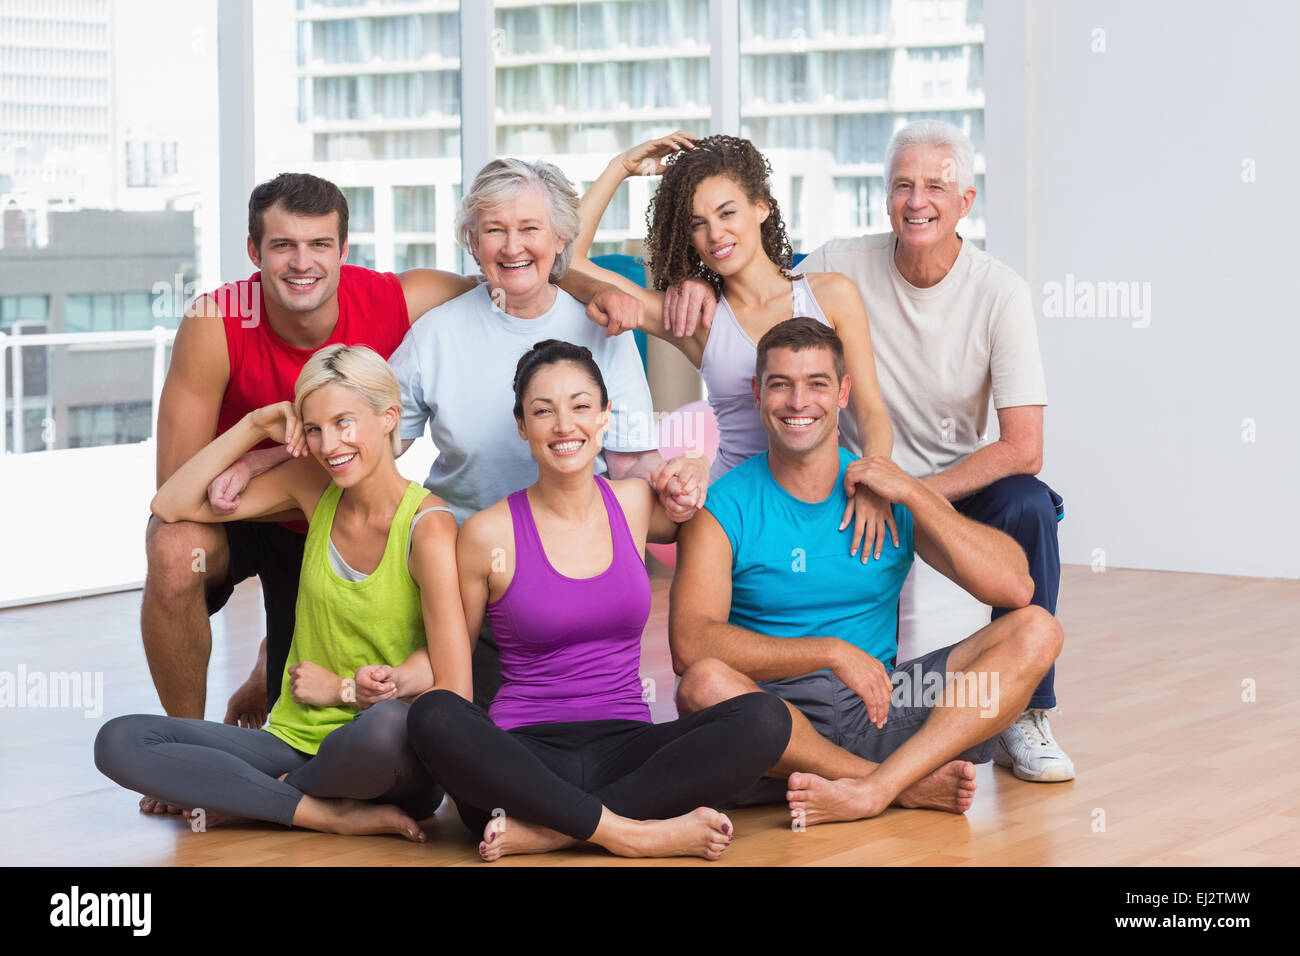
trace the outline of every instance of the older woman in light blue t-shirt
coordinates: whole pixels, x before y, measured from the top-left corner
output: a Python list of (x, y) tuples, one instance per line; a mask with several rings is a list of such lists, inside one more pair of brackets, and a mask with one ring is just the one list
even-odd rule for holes
[[(566, 274), (580, 223), (578, 196), (562, 172), (550, 163), (500, 159), (488, 163), (475, 179), (457, 216), (458, 241), (475, 256), (485, 280), (477, 288), (427, 313), (416, 322), (389, 362), (402, 385), (404, 450), (428, 428), (438, 452), (424, 485), (447, 502), (459, 521), (537, 480), (537, 464), (517, 435), (511, 391), (500, 384), (511, 380), (519, 358), (541, 340), (556, 339), (589, 348), (608, 386), (613, 414), (598, 471), (612, 478), (641, 477), (652, 483), (673, 520), (686, 521), (704, 501), (708, 470), (706, 459), (681, 457), (665, 463), (659, 454), (650, 394), (638, 350), (630, 337), (606, 338), (602, 329), (587, 318), (586, 308), (556, 284)], [(495, 692), (499, 667), (491, 635), (484, 630), (474, 657), (475, 700), (485, 706)]]

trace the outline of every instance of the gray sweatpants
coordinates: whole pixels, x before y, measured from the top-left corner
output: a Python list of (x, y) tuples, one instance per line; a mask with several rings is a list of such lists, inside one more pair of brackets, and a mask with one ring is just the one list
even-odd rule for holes
[(328, 734), (315, 757), (297, 750), (268, 732), (194, 719), (149, 715), (115, 717), (101, 728), (95, 743), (96, 768), (123, 787), (185, 809), (199, 809), (290, 825), (303, 794), (324, 798), (344, 797), (395, 804), (417, 820), (433, 814), (444, 795), (409, 745), (406, 730), (408, 703), (391, 699), (359, 712), (352, 722)]

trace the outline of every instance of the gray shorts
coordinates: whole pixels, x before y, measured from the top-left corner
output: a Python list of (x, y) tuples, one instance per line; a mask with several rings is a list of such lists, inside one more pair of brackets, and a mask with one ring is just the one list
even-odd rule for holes
[[(891, 676), (895, 690), (884, 727), (878, 729), (868, 718), (866, 705), (860, 696), (845, 685), (829, 669), (789, 678), (758, 682), (759, 688), (776, 694), (800, 710), (818, 732), (838, 746), (868, 761), (880, 763), (920, 729), (935, 703), (935, 678), (930, 678), (928, 695), (925, 675), (935, 673), (941, 688), (949, 654), (954, 644), (897, 665)], [(990, 738), (954, 758), (982, 764), (992, 759), (997, 738), (994, 733)]]

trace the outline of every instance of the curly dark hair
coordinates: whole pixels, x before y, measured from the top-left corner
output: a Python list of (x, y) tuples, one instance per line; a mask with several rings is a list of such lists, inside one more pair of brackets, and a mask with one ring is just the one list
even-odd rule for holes
[(646, 212), (647, 232), (647, 271), (657, 290), (663, 290), (687, 278), (700, 278), (708, 281), (717, 295), (722, 293), (722, 277), (703, 264), (691, 241), (692, 204), (697, 186), (705, 179), (715, 175), (726, 175), (743, 190), (750, 202), (764, 201), (770, 208), (770, 213), (760, 227), (763, 251), (788, 279), (792, 262), (792, 249), (778, 205), (772, 194), (769, 182), (772, 167), (750, 140), (719, 134), (698, 140), (694, 148), (675, 153), (664, 160), (667, 170)]

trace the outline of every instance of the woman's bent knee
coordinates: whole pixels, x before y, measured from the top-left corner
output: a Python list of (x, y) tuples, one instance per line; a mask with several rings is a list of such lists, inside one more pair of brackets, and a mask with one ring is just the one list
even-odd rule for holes
[(407, 723), (411, 705), (402, 700), (387, 700), (374, 705), (359, 713), (349, 730), (355, 735), (359, 745), (370, 751), (390, 751), (396, 753), (404, 751), (408, 738)]
[(407, 732), (413, 742), (418, 739), (426, 742), (437, 737), (441, 726), (466, 703), (463, 698), (451, 691), (443, 689), (436, 689), (420, 696), (409, 708), (406, 719)]
[(754, 741), (763, 741), (778, 756), (787, 748), (792, 730), (792, 717), (789, 709), (781, 698), (774, 694), (760, 691), (749, 693), (735, 699), (735, 703), (740, 707), (747, 725), (753, 728)]
[(122, 784), (125, 768), (132, 763), (132, 755), (145, 747), (145, 736), (156, 720), (155, 716), (138, 714), (117, 717), (110, 720), (100, 728), (94, 743), (94, 759), (96, 768), (107, 777)]

